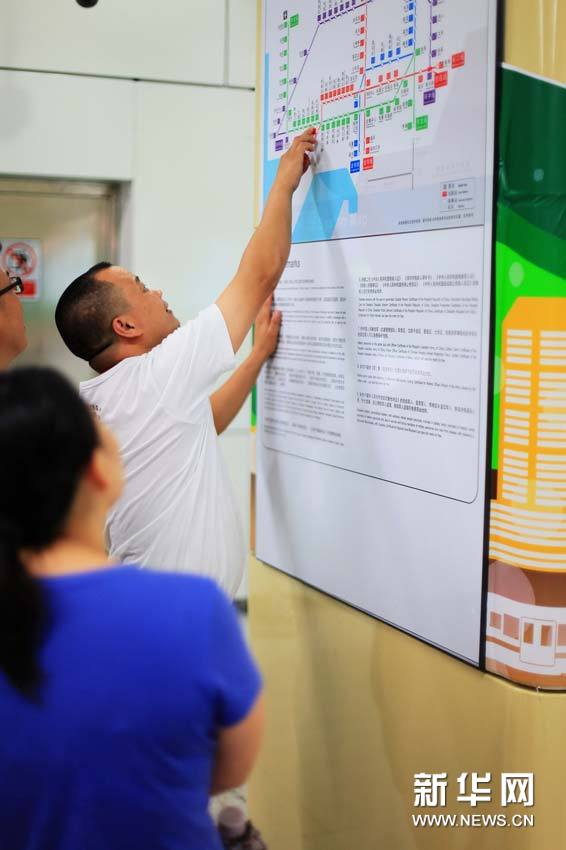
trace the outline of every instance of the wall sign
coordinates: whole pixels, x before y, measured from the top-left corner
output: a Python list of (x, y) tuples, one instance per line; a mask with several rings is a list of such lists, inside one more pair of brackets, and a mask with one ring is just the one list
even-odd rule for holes
[(37, 239), (19, 238), (5, 238), (0, 236), (0, 264), (9, 274), (18, 276), (23, 280), (24, 290), (21, 297), (26, 301), (39, 300), (41, 289), (41, 281), (43, 269), (42, 264), (41, 242)]
[(274, 298), (284, 317), (278, 351), (264, 369), (258, 388), (256, 553), (260, 559), (340, 599), (476, 664), (480, 663), (485, 552), (487, 442), (488, 431), (496, 49), (496, 0), (381, 0), (377, 2), (314, 0), (263, 0), (263, 50), (262, 195), (266, 198), (282, 155), (303, 130), (316, 125), (319, 144), (313, 165), (294, 196), (292, 252)]

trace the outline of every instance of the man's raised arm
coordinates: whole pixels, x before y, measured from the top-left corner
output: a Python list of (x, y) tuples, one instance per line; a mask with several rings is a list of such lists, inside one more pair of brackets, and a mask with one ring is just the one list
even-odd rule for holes
[(234, 350), (238, 350), (250, 329), (262, 305), (275, 288), (284, 270), (290, 250), (291, 232), (291, 204), (293, 194), (310, 163), (307, 153), (314, 151), (316, 146), (316, 131), (313, 127), (295, 139), (289, 149), (281, 158), (276, 178), (269, 194), (261, 220), (243, 255), (237, 274), (216, 301), (224, 317)]

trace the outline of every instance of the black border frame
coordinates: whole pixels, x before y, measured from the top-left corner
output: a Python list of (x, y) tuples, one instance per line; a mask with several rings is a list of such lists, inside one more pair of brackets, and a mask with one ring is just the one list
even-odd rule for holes
[(492, 497), (492, 460), (494, 437), (494, 393), (496, 306), (496, 244), (500, 151), (499, 121), (501, 101), (502, 77), (502, 65), (504, 53), (504, 41), (506, 0), (496, 0), (496, 33), (494, 122), (494, 151), (493, 174), (492, 219), (491, 291), (490, 306), (490, 326), (487, 419), (486, 445), (484, 538), (483, 555), (483, 570), (481, 590), (480, 639), (478, 662), (478, 669), (485, 671), (486, 648), (487, 602), (489, 575), (489, 551), (490, 513)]

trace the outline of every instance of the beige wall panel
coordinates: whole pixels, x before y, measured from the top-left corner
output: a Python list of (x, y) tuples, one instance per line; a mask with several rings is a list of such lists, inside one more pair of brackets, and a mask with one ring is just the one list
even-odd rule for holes
[[(535, 850), (563, 847), (566, 841), (566, 814), (563, 803), (563, 766), (566, 759), (566, 694), (538, 694), (478, 671), (324, 595), (254, 560), (250, 569), (250, 619), (252, 645), (266, 680), (268, 729), (264, 749), (250, 785), (251, 816), (265, 835), (270, 850), (499, 850)], [(446, 813), (500, 813), (498, 785), (501, 772), (535, 772), (535, 808), (512, 807), (514, 812), (535, 814), (535, 828), (415, 829), (410, 821), (413, 810), (413, 774), (447, 771), (453, 787), (460, 772), (491, 772), (496, 801), (473, 809), (465, 803), (446, 806)]]
[(566, 6), (565, 0), (507, 0), (506, 7), (504, 57), (506, 62), (524, 70), (564, 83), (566, 82)]

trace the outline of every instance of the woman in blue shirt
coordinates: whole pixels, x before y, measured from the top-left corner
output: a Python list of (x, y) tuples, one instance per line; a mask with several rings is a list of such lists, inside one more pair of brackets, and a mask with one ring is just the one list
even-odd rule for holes
[(122, 471), (117, 444), (108, 430), (93, 418), (68, 382), (50, 369), (23, 369), (0, 375), (0, 729), (0, 847), (14, 850), (217, 850), (222, 846), (208, 814), (209, 796), (244, 782), (258, 752), (263, 716), (260, 676), (248, 653), (230, 603), (210, 580), (112, 564), (104, 548), (105, 515), (122, 490)]

